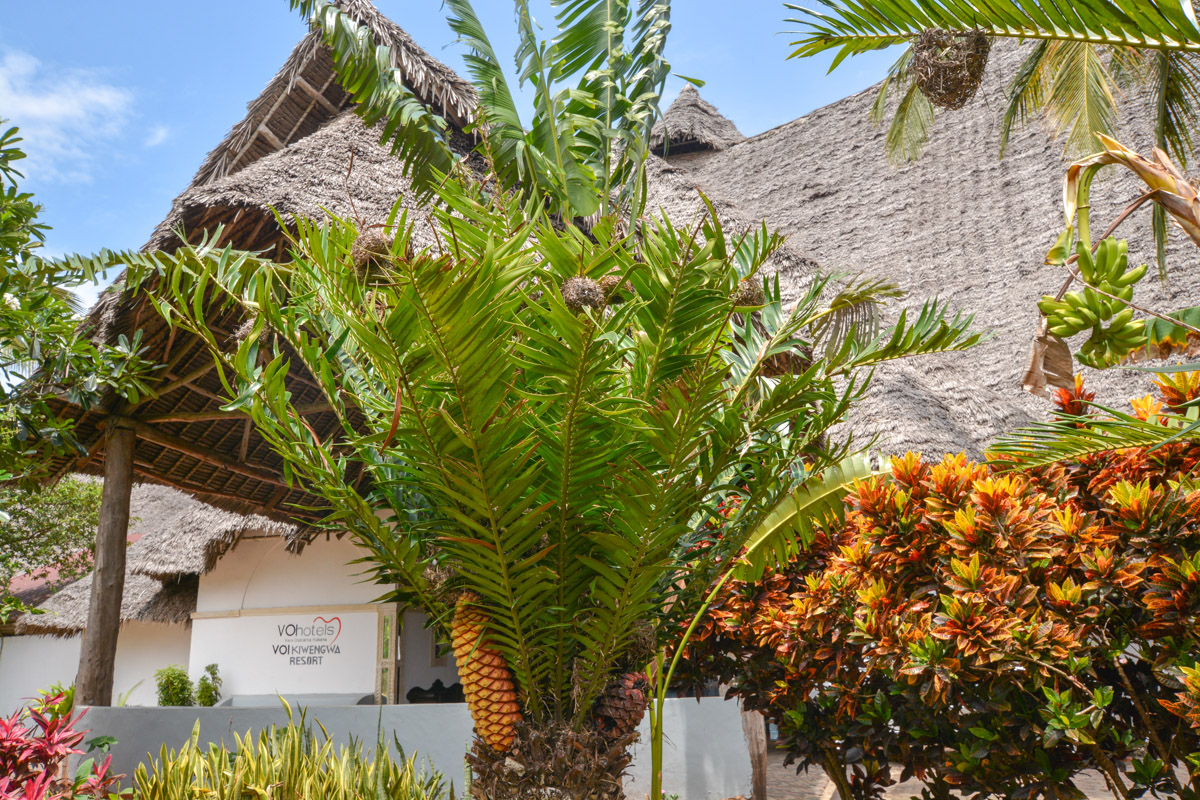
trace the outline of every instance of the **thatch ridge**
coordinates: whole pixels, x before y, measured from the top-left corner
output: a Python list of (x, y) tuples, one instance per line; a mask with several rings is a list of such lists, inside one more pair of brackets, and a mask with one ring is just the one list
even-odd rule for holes
[(734, 123), (723, 115), (713, 106), (702, 98), (694, 85), (688, 83), (661, 118), (655, 124), (651, 132), (649, 143), (651, 151), (658, 155), (668, 157), (700, 150), (721, 151), (746, 139)]
[[(121, 611), (121, 622), (135, 621), (174, 624), (190, 624), (191, 615), (196, 609), (198, 579), (194, 576), (164, 582), (127, 571), (124, 588)], [(69, 636), (77, 634), (86, 627), (89, 610), (92, 578), (91, 574), (63, 588), (41, 606), (42, 614), (24, 614), (16, 621), (15, 632), (19, 635), (42, 635)]]

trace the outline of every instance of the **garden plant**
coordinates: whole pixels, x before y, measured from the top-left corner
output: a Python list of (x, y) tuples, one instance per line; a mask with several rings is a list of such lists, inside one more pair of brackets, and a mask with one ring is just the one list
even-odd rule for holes
[[(1194, 480), (1200, 445), (1177, 441), (1157, 448), (1127, 448), (1025, 470), (971, 463), (960, 454), (930, 463), (913, 454), (891, 460), (891, 474), (862, 481), (849, 496), (844, 524), (819, 527), (806, 550), (758, 582), (729, 583), (698, 631), (688, 666), (697, 677), (737, 681), (733, 691), (779, 726), (791, 760), (825, 770), (844, 799), (878, 797), (895, 779), (891, 764), (925, 784), (927, 796), (1080, 797), (1073, 783), (1082, 770), (1100, 771), (1116, 797), (1196, 797), (1200, 784), (1200, 681), (1200, 488)], [(1134, 403), (1136, 418), (1153, 426), (1161, 410), (1178, 409), (1200, 397), (1200, 373), (1185, 373), (1161, 380), (1162, 400), (1150, 396)], [(1058, 394), (1060, 411), (1068, 421), (1086, 416), (1091, 395), (1080, 386)]]

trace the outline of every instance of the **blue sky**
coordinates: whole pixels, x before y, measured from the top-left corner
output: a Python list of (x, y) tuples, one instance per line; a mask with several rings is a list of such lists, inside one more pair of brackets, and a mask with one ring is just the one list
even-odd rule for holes
[[(50, 254), (140, 247), (169, 209), (171, 200), (185, 188), (204, 156), (244, 114), (245, 105), (260, 92), (306, 29), (284, 0), (124, 0), (116, 5), (82, 0), (61, 0), (51, 3), (9, 4), (0, 20), (0, 115), (21, 127), (26, 139), (25, 185), (46, 206), (42, 220), (54, 227), (46, 241)], [(893, 56), (883, 52), (856, 58), (827, 76), (828, 60), (786, 60), (789, 11), (773, 0), (675, 0), (668, 56), (675, 72), (707, 81), (700, 93), (751, 136), (865, 88), (881, 78)], [(446, 25), (440, 0), (375, 0), (379, 9), (405, 28), (425, 48), (461, 72), (460, 50)], [(476, 0), (476, 6), (501, 54), (512, 53), (512, 5), (505, 0)], [(668, 103), (683, 84), (672, 78), (666, 93)], [(547, 3), (539, 2), (542, 21), (551, 22)]]

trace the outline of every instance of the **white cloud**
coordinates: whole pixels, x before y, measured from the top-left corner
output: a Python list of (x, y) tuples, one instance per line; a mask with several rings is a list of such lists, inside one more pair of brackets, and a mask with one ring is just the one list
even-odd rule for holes
[(149, 148), (155, 147), (166, 141), (170, 133), (170, 129), (166, 126), (160, 124), (152, 126), (145, 140), (144, 145)]
[(20, 126), (24, 141), (21, 146), (28, 156), (20, 169), (31, 180), (65, 182), (89, 180), (99, 143), (120, 135), (128, 118), (133, 99), (131, 91), (106, 83), (95, 71), (54, 69), (23, 51), (7, 50), (0, 59), (0, 114), (12, 124)]

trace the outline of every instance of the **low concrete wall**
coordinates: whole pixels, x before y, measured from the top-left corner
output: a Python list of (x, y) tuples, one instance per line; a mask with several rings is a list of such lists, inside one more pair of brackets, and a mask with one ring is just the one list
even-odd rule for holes
[[(718, 800), (750, 793), (751, 767), (736, 703), (718, 698), (668, 700), (665, 710), (664, 791), (678, 794), (681, 800)], [(162, 745), (174, 751), (187, 741), (198, 721), (201, 743), (224, 742), (232, 748), (235, 733), (257, 735), (263, 728), (287, 721), (283, 708), (94, 708), (88, 710), (83, 726), (91, 730), (89, 737), (102, 734), (114, 736), (118, 742), (113, 748), (114, 770), (129, 775), (151, 754), (156, 758)], [(464, 782), (464, 756), (471, 737), (471, 721), (465, 704), (405, 705), (312, 708), (307, 712), (307, 723), (320, 722), (338, 744), (347, 744), (352, 736), (370, 746), (381, 726), (390, 747), (393, 733), (403, 749), (439, 770), (460, 793)], [(633, 764), (625, 787), (629, 799), (645, 797), (649, 787), (650, 755), (648, 725), (642, 724), (642, 743), (635, 747)]]

